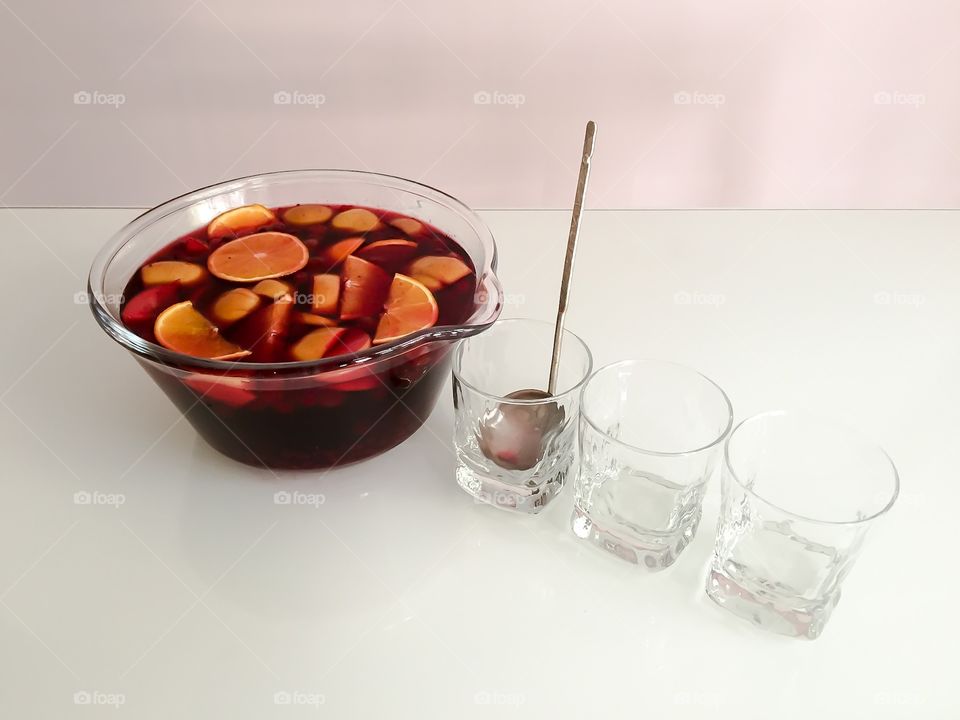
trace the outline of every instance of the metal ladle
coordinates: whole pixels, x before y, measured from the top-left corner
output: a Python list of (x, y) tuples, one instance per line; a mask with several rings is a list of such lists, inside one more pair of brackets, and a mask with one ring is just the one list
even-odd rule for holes
[[(543, 455), (545, 445), (555, 429), (563, 423), (565, 415), (563, 408), (554, 403), (518, 404), (501, 403), (481, 420), (479, 444), (484, 455), (501, 467), (514, 470), (525, 470), (534, 467)], [(531, 389), (516, 390), (506, 395), (507, 399), (526, 401), (544, 400), (553, 397), (556, 391), (564, 322), (568, 304), (570, 282), (583, 209), (583, 200), (588, 181), (595, 141), (596, 123), (590, 120), (586, 125), (583, 149), (561, 282), (547, 390)]]

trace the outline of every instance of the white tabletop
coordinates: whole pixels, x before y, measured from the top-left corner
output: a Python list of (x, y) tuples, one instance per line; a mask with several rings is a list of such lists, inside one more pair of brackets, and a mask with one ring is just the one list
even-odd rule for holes
[[(136, 213), (125, 210), (7, 210), (0, 212), (6, 293), (2, 308), (0, 588), (0, 717), (106, 716), (140, 718), (632, 717), (815, 718), (957, 718), (956, 527), (960, 488), (951, 454), (956, 452), (960, 378), (960, 212), (614, 211), (588, 213), (583, 229), (567, 326), (589, 342), (598, 365), (635, 355), (688, 363), (717, 381), (730, 394), (738, 419), (765, 409), (812, 407), (858, 425), (888, 450), (903, 476), (899, 503), (874, 531), (823, 636), (813, 643), (768, 635), (714, 606), (702, 593), (717, 514), (719, 487), (710, 487), (698, 536), (672, 569), (650, 576), (577, 540), (569, 531), (570, 488), (539, 517), (520, 517), (476, 504), (456, 486), (450, 440), (452, 407), (448, 390), (425, 427), (406, 443), (380, 458), (333, 472), (270, 473), (230, 462), (206, 446), (138, 366), (97, 327), (81, 297), (90, 260), (107, 237)], [(569, 216), (558, 211), (483, 212), (498, 241), (509, 316), (551, 317)], [(318, 506), (274, 504), (278, 489), (323, 495)], [(76, 503), (75, 493), (97, 493), (98, 503)]]

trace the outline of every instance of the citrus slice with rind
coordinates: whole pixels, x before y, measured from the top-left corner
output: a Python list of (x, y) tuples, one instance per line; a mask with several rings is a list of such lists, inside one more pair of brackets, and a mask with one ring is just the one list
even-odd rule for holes
[(195, 357), (216, 360), (238, 359), (250, 355), (250, 352), (224, 338), (217, 327), (193, 307), (192, 302), (188, 300), (171, 306), (158, 315), (154, 328), (154, 332), (158, 342), (168, 349)]
[(375, 344), (381, 344), (397, 340), (410, 334), (433, 326), (438, 319), (439, 309), (432, 292), (420, 282), (400, 273), (394, 275), (373, 342)]
[(243, 237), (224, 243), (210, 254), (207, 261), (207, 267), (214, 276), (224, 280), (236, 282), (253, 282), (292, 274), (305, 266), (309, 258), (309, 251), (302, 241), (290, 234), (278, 232), (264, 232)]
[(276, 216), (271, 210), (261, 204), (252, 204), (231, 209), (215, 217), (207, 226), (207, 234), (209, 238), (214, 239), (253, 230), (276, 222)]

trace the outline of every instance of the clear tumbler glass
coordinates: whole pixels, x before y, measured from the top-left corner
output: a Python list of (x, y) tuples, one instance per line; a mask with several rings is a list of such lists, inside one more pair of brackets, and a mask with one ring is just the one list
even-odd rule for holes
[(898, 471), (884, 451), (845, 426), (815, 416), (773, 411), (743, 421), (731, 434), (726, 444), (722, 488), (722, 504), (715, 548), (706, 587), (707, 595), (721, 606), (759, 626), (786, 635), (815, 639), (820, 635), (840, 597), (842, 584), (853, 566), (871, 523), (891, 508), (899, 491)]
[(576, 496), (571, 526), (576, 535), (625, 560), (653, 572), (670, 566), (694, 537), (701, 517), (701, 503), (708, 481), (718, 467), (722, 441), (732, 426), (732, 407), (725, 393), (708, 378), (682, 365), (650, 360), (629, 360), (608, 365), (593, 375), (585, 386), (582, 399), (580, 431), (581, 471), (575, 486)]
[(524, 513), (537, 513), (560, 492), (570, 472), (576, 473), (576, 439), (580, 389), (592, 370), (592, 357), (585, 343), (571, 332), (564, 330), (556, 393), (550, 397), (532, 399), (517, 391), (545, 389), (548, 383), (555, 324), (525, 319), (497, 321), (489, 330), (460, 343), (454, 356), (453, 387), (455, 415), (454, 443), (458, 460), (457, 479), (459, 485), (478, 500), (501, 508)]

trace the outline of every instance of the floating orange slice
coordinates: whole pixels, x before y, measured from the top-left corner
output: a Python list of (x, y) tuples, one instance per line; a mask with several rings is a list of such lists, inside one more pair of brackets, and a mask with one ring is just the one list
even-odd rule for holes
[(397, 218), (391, 221), (390, 220), (390, 225), (400, 230), (409, 235), (417, 235), (423, 232), (424, 226), (418, 221), (411, 218)]
[(258, 282), (251, 290), (258, 295), (274, 300), (277, 300), (286, 295), (292, 295), (293, 291), (292, 287), (287, 283), (274, 279), (268, 279)]
[(407, 271), (411, 276), (432, 278), (442, 286), (451, 284), (472, 273), (471, 269), (461, 259), (451, 256), (425, 256), (416, 259), (408, 266)]
[(333, 227), (351, 232), (366, 233), (380, 226), (380, 222), (376, 214), (369, 210), (362, 208), (354, 208), (338, 213), (333, 219), (331, 223)]
[(305, 266), (309, 258), (308, 248), (295, 236), (278, 232), (263, 232), (226, 242), (210, 254), (207, 261), (207, 266), (211, 273), (220, 279), (237, 282), (249, 282), (284, 276), (296, 272)]
[(322, 205), (314, 204), (302, 204), (290, 208), (283, 212), (282, 216), (283, 220), (289, 224), (302, 227), (322, 223), (330, 219), (333, 214), (331, 208)]
[(333, 274), (318, 274), (313, 277), (313, 284), (312, 313), (333, 315), (337, 313), (340, 290), (340, 276)]
[(231, 209), (217, 216), (208, 224), (207, 231), (209, 239), (214, 239), (253, 230), (271, 224), (276, 221), (276, 217), (271, 210), (261, 204), (253, 204)]
[(373, 343), (380, 344), (393, 341), (420, 330), (431, 327), (436, 323), (439, 313), (438, 306), (434, 297), (430, 290), (417, 280), (399, 273), (394, 275), (384, 307), (384, 314), (381, 316)]
[(210, 309), (211, 318), (221, 327), (226, 327), (242, 319), (252, 313), (261, 304), (261, 296), (246, 288), (235, 288), (225, 292), (217, 297)]
[(144, 286), (149, 287), (178, 281), (182, 287), (192, 287), (203, 281), (207, 276), (207, 272), (201, 265), (180, 261), (158, 261), (141, 267), (141, 276)]
[(154, 326), (155, 335), (159, 343), (169, 349), (196, 357), (217, 360), (237, 359), (247, 356), (250, 352), (230, 342), (221, 336), (217, 327), (194, 308), (192, 302), (186, 301), (170, 306), (158, 316)]

